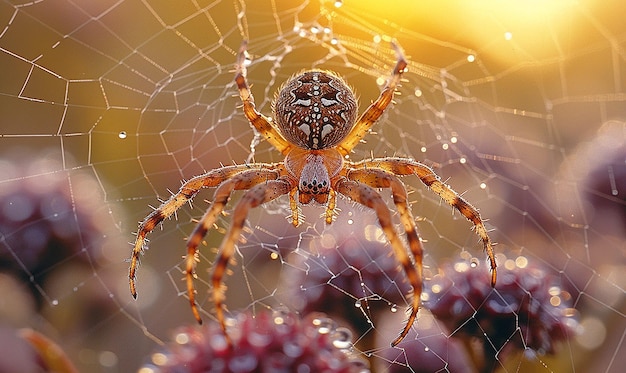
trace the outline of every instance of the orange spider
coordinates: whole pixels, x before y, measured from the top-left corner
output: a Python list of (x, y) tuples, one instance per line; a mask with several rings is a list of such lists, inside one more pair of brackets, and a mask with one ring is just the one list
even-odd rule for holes
[[(281, 87), (273, 103), (274, 121), (258, 112), (246, 80), (246, 45), (244, 41), (238, 55), (235, 79), (243, 105), (244, 114), (257, 131), (286, 158), (281, 163), (259, 163), (225, 166), (195, 177), (184, 183), (178, 192), (145, 218), (139, 227), (130, 262), (129, 276), (131, 294), (136, 298), (136, 270), (145, 245), (145, 238), (161, 221), (170, 216), (191, 199), (203, 188), (216, 187), (214, 199), (187, 241), (186, 272), (187, 290), (192, 311), (197, 321), (202, 322), (195, 300), (194, 280), (198, 246), (223, 210), (234, 190), (247, 190), (234, 208), (231, 225), (223, 240), (213, 267), (211, 280), (217, 319), (227, 339), (224, 311), (224, 292), (223, 277), (247, 218), (250, 209), (284, 195), (289, 195), (292, 222), (295, 227), (299, 224), (298, 203), (307, 204), (314, 201), (325, 206), (325, 220), (328, 225), (332, 223), (338, 193), (374, 210), (396, 258), (403, 268), (412, 287), (411, 313), (404, 328), (392, 343), (392, 347), (401, 342), (416, 319), (422, 290), (422, 263), (423, 249), (407, 199), (407, 191), (398, 176), (417, 175), (424, 184), (473, 223), (489, 258), (492, 270), (492, 287), (496, 280), (496, 264), (491, 241), (478, 211), (448, 186), (428, 167), (412, 159), (395, 157), (376, 158), (359, 162), (352, 162), (344, 159), (367, 133), (391, 102), (407, 64), (399, 47), (392, 43), (397, 55), (397, 62), (392, 75), (376, 101), (357, 119), (357, 103), (354, 93), (341, 77), (331, 71), (311, 70), (294, 76)], [(406, 234), (410, 255), (394, 228), (391, 212), (378, 192), (377, 188), (389, 188)]]

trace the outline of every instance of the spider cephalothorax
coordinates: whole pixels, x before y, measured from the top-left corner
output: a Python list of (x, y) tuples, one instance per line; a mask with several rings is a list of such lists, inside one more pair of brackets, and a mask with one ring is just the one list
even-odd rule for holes
[[(391, 77), (379, 96), (357, 120), (357, 100), (348, 85), (335, 73), (318, 70), (306, 71), (290, 79), (278, 92), (274, 105), (275, 123), (257, 111), (245, 76), (246, 42), (238, 54), (235, 79), (243, 105), (244, 114), (253, 127), (286, 158), (281, 163), (256, 163), (221, 167), (195, 177), (184, 183), (180, 190), (153, 212), (140, 224), (132, 254), (129, 275), (131, 294), (136, 297), (135, 277), (140, 255), (144, 251), (145, 238), (161, 221), (170, 216), (191, 199), (203, 188), (216, 187), (212, 203), (188, 239), (185, 271), (189, 301), (195, 318), (201, 322), (195, 299), (194, 282), (198, 246), (224, 209), (234, 190), (246, 190), (240, 201), (234, 207), (231, 225), (222, 242), (211, 276), (212, 297), (216, 307), (216, 315), (227, 338), (224, 310), (224, 292), (222, 280), (228, 263), (235, 251), (235, 246), (244, 227), (249, 210), (284, 195), (289, 195), (292, 222), (295, 227), (299, 224), (299, 204), (306, 204), (312, 201), (325, 205), (325, 222), (332, 224), (337, 193), (374, 210), (395, 257), (402, 267), (412, 288), (411, 311), (406, 325), (392, 345), (396, 345), (405, 337), (416, 318), (422, 290), (422, 265), (423, 249), (410, 208), (406, 189), (398, 176), (415, 175), (429, 188), (473, 223), (489, 258), (492, 270), (491, 285), (496, 285), (496, 264), (491, 241), (478, 211), (449, 187), (428, 167), (410, 158), (389, 157), (353, 162), (344, 159), (367, 133), (391, 102), (407, 65), (399, 47), (394, 44), (397, 55), (397, 61)], [(396, 231), (390, 210), (376, 189), (389, 188), (406, 236), (409, 251)]]
[(343, 162), (341, 154), (335, 149), (327, 149), (312, 151), (295, 148), (286, 156), (284, 163), (287, 170), (293, 178), (298, 179), (298, 191), (300, 203), (306, 204), (313, 200), (321, 204), (325, 204), (331, 192), (331, 179), (337, 176), (342, 168)]

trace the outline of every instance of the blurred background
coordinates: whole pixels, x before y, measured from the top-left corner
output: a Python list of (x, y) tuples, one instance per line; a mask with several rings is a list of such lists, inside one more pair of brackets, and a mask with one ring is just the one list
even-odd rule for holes
[[(356, 161), (373, 156), (406, 156), (424, 162), (476, 207), (487, 220), (501, 266), (510, 258), (523, 258), (558, 279), (569, 308), (578, 322), (577, 335), (559, 344), (556, 353), (495, 358), (499, 371), (618, 372), (625, 363), (626, 305), (626, 47), (625, 5), (619, 0), (478, 1), (178, 1), (99, 0), (87, 1), (4, 1), (0, 3), (0, 323), (3, 335), (23, 326), (36, 329), (59, 343), (82, 372), (135, 372), (155, 348), (169, 340), (174, 327), (194, 323), (182, 278), (185, 239), (213, 196), (207, 190), (153, 232), (138, 273), (138, 300), (133, 300), (128, 289), (128, 259), (138, 222), (180, 187), (182, 181), (222, 165), (247, 162), (280, 162), (282, 157), (258, 136), (243, 117), (233, 80), (236, 55), (243, 39), (248, 39), (248, 78), (259, 110), (270, 116), (274, 93), (287, 78), (303, 69), (322, 68), (339, 72), (357, 92), (362, 112), (378, 95), (397, 60), (389, 41), (397, 40), (410, 64), (395, 102), (349, 158)], [(277, 273), (309, 270), (298, 259), (316, 257), (320, 247), (340, 247), (348, 230), (366, 246), (380, 240), (374, 214), (343, 199), (337, 222), (328, 228), (319, 217), (324, 208), (305, 207), (306, 222), (294, 229), (288, 222), (287, 197), (253, 211), (226, 286), (229, 311), (271, 309), (291, 301)], [(432, 278), (447, 263), (463, 258), (485, 264), (484, 255), (470, 224), (413, 177), (405, 178), (425, 248), (425, 277)], [(361, 312), (380, 341), (359, 351), (377, 361), (378, 372), (399, 364), (383, 353), (392, 337), (402, 326), (402, 315), (391, 301), (374, 318), (366, 308)], [(224, 215), (201, 247), (196, 286), (204, 320), (213, 320), (207, 274), (230, 218)], [(435, 333), (451, 340), (455, 332), (441, 328)], [(15, 347), (9, 338), (1, 337), (2, 348)], [(396, 305), (402, 310), (410, 303), (401, 296)], [(358, 301), (364, 295), (345, 291), (349, 298)]]

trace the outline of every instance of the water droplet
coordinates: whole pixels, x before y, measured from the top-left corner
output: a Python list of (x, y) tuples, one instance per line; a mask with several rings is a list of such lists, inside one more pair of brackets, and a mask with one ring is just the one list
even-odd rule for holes
[[(465, 272), (469, 269), (469, 265), (465, 262), (461, 261), (456, 263), (453, 265), (454, 270), (459, 273)], [(466, 260), (471, 260), (471, 258), (467, 258)]]
[(118, 135), (119, 138), (121, 139), (125, 139), (127, 138), (127, 134), (126, 131), (120, 131)]
[(484, 182), (480, 184), (480, 188), (482, 189), (486, 189), (486, 182), (485, 184)]
[(392, 313), (396, 313), (398, 310), (398, 308), (396, 304), (394, 304), (390, 307), (392, 308), (390, 309)]
[(472, 258), (470, 262), (470, 266), (473, 268), (474, 268), (478, 267), (479, 263), (477, 258)]
[(561, 288), (558, 286), (551, 286), (548, 291), (549, 294), (553, 296), (557, 296), (561, 294)]
[(515, 265), (519, 268), (526, 268), (528, 265), (528, 260), (527, 258), (523, 256), (520, 256), (515, 259)]
[(361, 301), (360, 300), (356, 300), (358, 301), (355, 301), (355, 307), (360, 308), (362, 307)]
[(274, 310), (273, 310), (272, 314), (274, 321), (275, 324), (284, 324), (286, 320), (290, 317), (290, 311), (285, 307), (279, 307)]
[(467, 57), (467, 61), (470, 62), (470, 63), (475, 61), (476, 57), (475, 55), (471, 54), (470, 53)]
[(334, 3), (334, 5), (336, 8), (340, 8), (343, 4), (343, 1), (341, 0), (336, 0)]
[(346, 349), (352, 347), (352, 332), (348, 329), (344, 327), (338, 327), (333, 334), (333, 345), (337, 348), (342, 349)]
[(151, 359), (152, 363), (158, 366), (162, 366), (166, 364), (167, 364), (168, 360), (169, 360), (167, 355), (164, 353), (158, 352), (151, 355)]
[(312, 323), (317, 329), (320, 334), (328, 334), (334, 330), (336, 325), (332, 319), (325, 317), (318, 317), (314, 319), (313, 319)]
[(182, 345), (186, 344), (190, 342), (190, 337), (188, 333), (182, 332), (175, 335), (175, 342)]
[(59, 303), (60, 302), (56, 299), (55, 299), (51, 301), (52, 306), (57, 306)]

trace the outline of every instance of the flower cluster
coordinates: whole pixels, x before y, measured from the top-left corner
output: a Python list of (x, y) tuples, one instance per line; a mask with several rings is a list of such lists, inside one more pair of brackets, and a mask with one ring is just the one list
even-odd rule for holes
[[(291, 286), (287, 289), (289, 301), (299, 310), (306, 314), (310, 312), (321, 312), (340, 317), (351, 325), (357, 333), (362, 335), (370, 328), (369, 315), (375, 315), (382, 311), (394, 310), (405, 301), (404, 295), (411, 290), (402, 271), (386, 243), (374, 239), (368, 240), (361, 234), (355, 233), (351, 236), (335, 238), (343, 240), (334, 244), (317, 248), (317, 254), (305, 258), (298, 256), (299, 262), (285, 272), (285, 284), (296, 284), (301, 286)], [(364, 310), (367, 306), (369, 316), (364, 316)]]
[(303, 319), (293, 313), (279, 311), (273, 312), (263, 311), (254, 315), (247, 313), (240, 313), (229, 327), (227, 340), (217, 322), (211, 322), (204, 326), (186, 327), (180, 329), (175, 333), (174, 340), (162, 350), (151, 355), (150, 362), (140, 369), (139, 373), (174, 372), (233, 372), (325, 372), (332, 373), (369, 372), (368, 364), (360, 358), (351, 356), (348, 350), (352, 347), (351, 334), (346, 328), (337, 328), (333, 321), (322, 314), (311, 314)]
[(95, 179), (79, 172), (70, 173), (65, 171), (59, 171), (60, 165), (42, 156), (22, 162), (4, 162), (0, 160), (0, 173), (10, 181), (4, 182), (0, 191), (0, 269), (7, 271), (30, 285), (38, 302), (40, 294), (36, 287), (41, 286), (51, 271), (62, 263), (74, 262), (93, 265), (99, 256), (99, 249), (106, 235), (103, 227), (107, 221), (101, 208), (101, 197), (97, 192)]
[[(555, 352), (555, 344), (569, 337), (576, 331), (578, 324), (574, 317), (576, 313), (571, 306), (571, 295), (560, 287), (558, 279), (521, 255), (515, 259), (506, 260), (498, 269), (498, 278), (495, 290), (490, 287), (490, 274), (485, 267), (463, 261), (447, 266), (442, 272), (427, 283), (424, 291), (427, 295), (424, 306), (458, 338), (470, 337), (488, 340), (488, 344), (498, 351), (503, 347), (534, 351), (539, 354), (551, 354)], [(495, 351), (490, 351), (484, 352), (493, 355)]]

